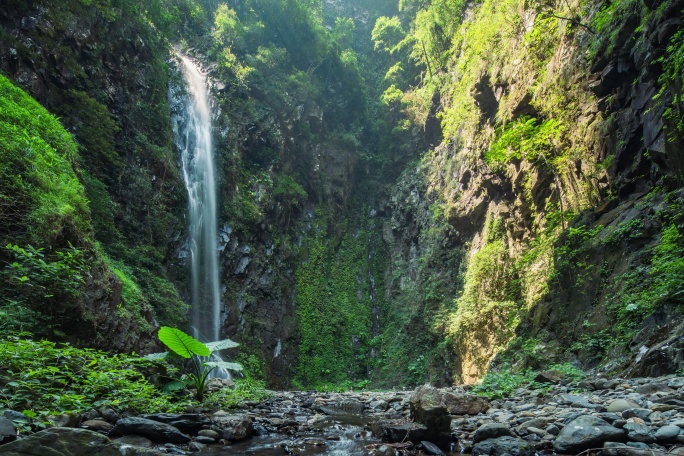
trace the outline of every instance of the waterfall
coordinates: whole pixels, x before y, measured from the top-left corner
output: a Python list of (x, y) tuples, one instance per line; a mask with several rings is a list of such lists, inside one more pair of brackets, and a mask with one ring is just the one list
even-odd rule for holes
[(221, 300), (219, 282), (216, 182), (211, 130), (211, 116), (206, 79), (190, 58), (179, 55), (188, 95), (180, 102), (181, 108), (174, 118), (174, 131), (177, 144), (181, 152), (182, 174), (188, 194), (189, 212), (189, 225), (188, 248), (190, 257), (192, 290), (191, 301), (191, 324), (194, 337), (203, 342), (220, 340), (221, 312)]

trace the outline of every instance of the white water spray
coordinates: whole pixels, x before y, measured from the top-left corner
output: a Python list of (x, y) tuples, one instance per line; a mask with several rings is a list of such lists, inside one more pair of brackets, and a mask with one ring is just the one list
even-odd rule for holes
[[(189, 97), (174, 124), (177, 144), (181, 152), (181, 160), (183, 177), (188, 194), (189, 210), (189, 232), (188, 243), (191, 265), (192, 296), (191, 301), (192, 308), (191, 319), (192, 329), (194, 337), (203, 342), (220, 340), (221, 311), (221, 302), (219, 282), (217, 220), (217, 203), (215, 183), (215, 171), (211, 132), (211, 117), (206, 79), (193, 62), (185, 56), (179, 56)], [(226, 376), (226, 372), (220, 373), (216, 372), (218, 376)]]

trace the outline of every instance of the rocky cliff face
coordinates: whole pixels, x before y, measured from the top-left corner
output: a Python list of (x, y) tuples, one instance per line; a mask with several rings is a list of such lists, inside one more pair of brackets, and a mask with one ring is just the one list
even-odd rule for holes
[[(669, 348), (678, 335), (676, 312), (679, 286), (669, 287), (664, 268), (679, 276), (680, 266), (658, 266), (658, 255), (681, 251), (681, 200), (679, 175), (681, 157), (680, 134), (669, 125), (667, 110), (677, 103), (677, 84), (668, 83), (662, 73), (677, 44), (675, 34), (681, 19), (681, 3), (667, 2), (656, 9), (627, 9), (611, 13), (622, 17), (610, 30), (593, 29), (597, 16), (581, 18), (590, 28), (552, 35), (541, 59), (518, 46), (534, 47), (534, 29), (546, 19), (529, 11), (518, 13), (529, 25), (506, 44), (508, 53), (499, 63), (468, 61), (484, 67), (471, 84), (471, 99), (463, 102), (455, 92), (442, 92), (442, 103), (448, 112), (469, 103), (474, 123), (460, 122), (454, 139), (426, 155), (418, 166), (407, 170), (394, 189), (386, 211), (392, 215), (383, 232), (392, 252), (389, 270), (402, 277), (388, 288), (388, 299), (397, 302), (417, 288), (423, 291), (415, 303), (393, 312), (397, 319), (401, 312), (412, 312), (404, 331), (423, 337), (425, 349), (443, 342), (439, 350), (431, 349), (427, 363), (419, 349), (402, 355), (405, 362), (413, 362), (436, 380), (473, 382), (485, 374), (496, 354), (498, 362), (536, 367), (569, 360), (614, 371), (656, 374), (671, 373), (680, 367), (678, 347)], [(555, 119), (564, 124), (547, 143), (549, 147), (534, 157), (535, 144), (523, 141), (528, 133), (517, 129), (518, 143), (505, 145), (510, 155), (505, 161), (493, 156), (507, 130), (523, 123), (542, 125)], [(476, 9), (464, 33), (486, 20)], [(470, 49), (478, 43), (463, 42), (460, 60), (467, 60)], [(454, 84), (464, 84), (469, 71), (454, 64), (462, 79)], [(529, 73), (540, 62), (545, 73)], [(529, 136), (540, 138), (541, 127)], [(563, 93), (556, 92), (549, 84), (556, 84)]]
[(182, 182), (179, 178), (166, 105), (166, 48), (159, 36), (132, 11), (114, 7), (68, 2), (15, 2), (0, 13), (0, 34), (3, 44), (0, 54), (0, 69), (62, 120), (78, 141), (80, 158), (76, 167), (89, 199), (96, 239), (102, 243), (108, 259), (92, 263), (81, 306), (65, 330), (70, 340), (122, 351), (144, 351), (155, 345), (153, 331), (157, 323), (177, 324), (183, 320), (183, 304), (176, 290), (167, 277), (167, 271), (184, 230), (181, 220), (183, 203)]
[[(427, 43), (401, 62), (407, 69), (418, 68), (397, 103), (368, 101), (383, 89), (386, 55), (378, 57), (369, 38), (376, 16), (398, 14), (391, 2), (329, 1), (324, 4), (325, 26), (334, 31), (336, 17), (352, 17), (356, 25), (354, 46), (326, 45), (310, 16), (306, 50), (276, 31), (279, 18), (218, 10), (232, 26), (189, 34), (192, 50), (213, 79), (214, 126), (220, 176), (220, 257), (225, 308), (222, 333), (243, 343), (239, 360), (280, 386), (372, 381), (380, 385), (473, 382), (484, 375), (493, 361), (522, 368), (568, 361), (636, 374), (661, 374), (681, 369), (678, 310), (681, 304), (682, 205), (681, 48), (681, 1), (672, 0), (656, 5), (629, 0), (531, 7), (513, 0), (487, 1), (467, 6), (452, 37), (439, 27), (404, 43)], [(183, 257), (185, 199), (169, 123), (168, 85), (178, 85), (164, 37), (136, 18), (136, 11), (72, 2), (19, 2), (0, 12), (0, 68), (63, 120), (79, 142), (81, 158), (77, 166), (90, 202), (95, 235), (108, 259), (94, 267), (73, 328), (97, 322), (79, 337), (116, 350), (148, 349), (155, 324), (184, 325), (187, 272)], [(416, 25), (412, 16), (426, 6), (406, 2), (399, 24), (408, 36)]]

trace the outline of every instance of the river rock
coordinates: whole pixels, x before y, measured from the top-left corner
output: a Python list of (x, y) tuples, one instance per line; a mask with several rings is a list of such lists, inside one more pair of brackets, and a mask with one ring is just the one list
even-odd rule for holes
[(660, 428), (655, 432), (654, 436), (657, 441), (662, 442), (666, 442), (675, 440), (680, 433), (681, 429), (677, 426), (671, 425), (667, 425)]
[(446, 407), (448, 412), (453, 415), (475, 415), (486, 412), (490, 405), (488, 399), (473, 394), (461, 393), (456, 393), (445, 391), (442, 395), (442, 401)]
[(556, 384), (560, 382), (565, 379), (565, 375), (562, 371), (556, 370), (550, 370), (544, 371), (539, 373), (534, 379), (535, 382), (542, 383), (551, 383)]
[(607, 408), (607, 412), (620, 413), (626, 410), (634, 408), (639, 408), (638, 404), (632, 401), (625, 399), (616, 399), (611, 401)]
[(416, 389), (410, 399), (410, 416), (417, 422), (425, 425), (430, 432), (438, 433), (450, 431), (451, 417), (446, 407), (442, 402), (442, 398), (440, 393), (437, 389), (427, 385), (425, 385)]
[(426, 426), (418, 423), (409, 423), (399, 424), (385, 423), (381, 425), (383, 436), (383, 440), (391, 443), (408, 441), (415, 442), (419, 442), (426, 439), (428, 432)]
[(82, 420), (82, 416), (79, 414), (68, 413), (59, 415), (47, 417), (47, 420), (55, 427), (76, 427), (80, 424)]
[(515, 456), (530, 456), (534, 455), (534, 451), (528, 442), (518, 438), (507, 436), (494, 439), (488, 439), (478, 443), (473, 446), (472, 453), (473, 456), (502, 456), (506, 455)]
[(498, 423), (488, 423), (479, 427), (476, 431), (473, 438), (473, 442), (476, 443), (489, 439), (493, 439), (506, 436), (514, 436), (511, 430), (506, 426), (502, 424)]
[(444, 456), (445, 454), (439, 447), (432, 443), (428, 441), (421, 441), (421, 444), (426, 454), (436, 456)]
[(107, 433), (113, 429), (113, 425), (103, 420), (99, 419), (92, 420), (88, 420), (83, 422), (80, 427), (86, 429), (98, 432), (103, 432)]
[(633, 409), (628, 409), (622, 412), (622, 417), (626, 419), (633, 418), (635, 417), (645, 421), (649, 420), (649, 416), (653, 413), (651, 409), (635, 408), (631, 408)]
[(0, 445), (13, 441), (17, 438), (17, 430), (12, 421), (4, 417), (0, 417)]
[(144, 418), (135, 417), (124, 418), (119, 420), (111, 431), (112, 435), (125, 435), (134, 434), (146, 437), (156, 442), (167, 443), (186, 443), (190, 441), (190, 437), (182, 433), (175, 427), (167, 424)]
[(144, 418), (168, 424), (175, 427), (183, 433), (195, 435), (202, 429), (204, 425), (209, 425), (210, 421), (206, 416), (198, 414), (184, 414), (162, 413), (142, 415), (142, 418)]
[(635, 422), (629, 422), (624, 425), (623, 429), (628, 432), (628, 438), (633, 441), (650, 443), (656, 441), (652, 428), (648, 425)]
[(224, 440), (225, 439), (234, 442), (245, 440), (251, 436), (253, 432), (253, 423), (251, 418), (246, 415), (231, 414), (220, 411), (213, 415), (214, 426), (214, 430), (218, 432)]
[(112, 441), (108, 438), (95, 432), (83, 429), (54, 427), (31, 435), (25, 438), (0, 446), (0, 455), (5, 456), (53, 455), (58, 456), (64, 455), (76, 456), (163, 456), (160, 452), (148, 449), (139, 448)]
[(576, 454), (590, 448), (601, 447), (603, 443), (608, 441), (621, 442), (625, 440), (625, 432), (608, 424), (607, 422), (599, 418), (589, 415), (583, 415), (574, 419), (563, 428), (557, 437), (554, 443), (554, 448), (558, 453), (571, 454)]
[(122, 444), (129, 445), (142, 448), (150, 448), (154, 446), (154, 442), (147, 438), (142, 436), (136, 435), (128, 435), (114, 439), (114, 441)]

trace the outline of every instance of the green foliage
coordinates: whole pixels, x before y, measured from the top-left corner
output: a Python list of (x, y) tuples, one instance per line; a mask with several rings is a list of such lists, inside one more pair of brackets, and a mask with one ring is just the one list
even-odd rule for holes
[(497, 138), (485, 154), (485, 161), (491, 165), (497, 165), (506, 164), (514, 159), (549, 165), (553, 157), (554, 151), (559, 147), (564, 127), (557, 120), (549, 119), (537, 126), (537, 119), (524, 116), (519, 119), (509, 123), (497, 129)]
[[(204, 401), (206, 387), (210, 378), (211, 373), (216, 369), (242, 370), (242, 366), (236, 363), (208, 361), (202, 361), (204, 357), (210, 358), (213, 352), (236, 347), (239, 345), (228, 339), (212, 342), (205, 344), (188, 335), (179, 329), (167, 327), (160, 327), (158, 334), (159, 339), (178, 356), (191, 360), (191, 367), (185, 378), (180, 380), (194, 387), (196, 399), (200, 402)], [(152, 359), (160, 357), (156, 355), (151, 355)]]
[(258, 402), (273, 397), (272, 393), (266, 389), (264, 381), (248, 377), (236, 380), (234, 388), (223, 388), (207, 395), (204, 401), (205, 406), (215, 409), (223, 409), (232, 408), (245, 401), (254, 402)]
[(524, 387), (530, 384), (535, 376), (533, 371), (529, 370), (522, 373), (500, 372), (489, 372), (482, 378), (481, 382), (472, 389), (474, 393), (494, 399), (504, 398), (512, 394), (516, 389)]
[[(673, 141), (684, 136), (684, 95), (682, 89), (682, 74), (684, 70), (684, 31), (679, 30), (671, 39), (666, 49), (665, 55), (659, 60), (663, 66), (663, 71), (658, 80), (661, 85), (660, 93), (655, 97), (662, 98), (667, 87), (671, 92), (672, 100), (666, 108), (664, 113), (664, 117), (668, 122), (668, 140)], [(684, 170), (679, 169), (680, 173)]]
[(161, 364), (135, 356), (121, 355), (110, 355), (97, 350), (76, 348), (69, 345), (60, 345), (47, 341), (36, 341), (12, 336), (0, 342), (0, 407), (16, 410), (28, 410), (41, 417), (68, 412), (83, 412), (94, 407), (109, 406), (121, 411), (140, 413), (181, 411), (187, 404), (181, 401), (172, 402), (148, 381), (142, 373), (151, 374), (165, 369)]
[(158, 332), (158, 336), (161, 341), (175, 353), (180, 356), (186, 358), (190, 358), (194, 355), (201, 356), (210, 356), (210, 352), (208, 347), (194, 338), (175, 328), (165, 327), (161, 327)]
[(8, 79), (0, 75), (0, 240), (5, 244), (9, 242), (42, 245), (54, 243), (65, 244), (68, 239), (78, 246), (87, 239), (90, 228), (87, 202), (81, 185), (73, 171), (72, 162), (76, 157), (76, 146), (71, 137), (55, 118), (24, 92), (10, 83)]
[[(368, 374), (368, 364), (372, 324), (372, 311), (375, 299), (379, 299), (382, 291), (370, 289), (369, 274), (380, 275), (376, 269), (369, 270), (368, 257), (368, 244), (371, 233), (365, 230), (365, 220), (358, 234), (354, 234), (355, 229), (349, 221), (336, 249), (323, 235), (334, 219), (327, 213), (317, 220), (317, 233), (307, 240), (307, 256), (305, 262), (296, 269), (296, 296), (298, 323), (300, 334), (300, 360), (295, 380), (305, 387), (319, 388), (326, 384), (337, 384), (349, 380), (353, 382), (365, 379)], [(339, 228), (341, 220), (336, 220), (335, 225)]]

